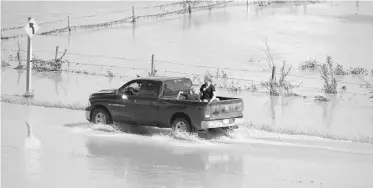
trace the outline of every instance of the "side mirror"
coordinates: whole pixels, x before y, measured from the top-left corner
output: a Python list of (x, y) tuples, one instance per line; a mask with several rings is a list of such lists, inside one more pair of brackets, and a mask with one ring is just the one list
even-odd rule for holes
[(127, 100), (128, 99), (127, 95), (122, 95), (122, 99)]

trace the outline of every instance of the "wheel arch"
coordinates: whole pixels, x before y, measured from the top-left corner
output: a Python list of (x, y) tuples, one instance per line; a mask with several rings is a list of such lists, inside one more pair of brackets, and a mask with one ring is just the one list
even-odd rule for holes
[(169, 124), (172, 126), (173, 121), (178, 118), (183, 118), (188, 121), (191, 127), (192, 131), (195, 129), (192, 123), (192, 120), (191, 119), (186, 113), (182, 112), (178, 112), (174, 113), (171, 117), (169, 121)]
[(113, 118), (111, 113), (108, 108), (104, 105), (100, 104), (97, 104), (93, 106), (91, 111), (90, 114), (90, 119), (93, 120), (93, 112), (97, 109), (102, 109), (106, 111), (109, 115), (111, 123), (113, 120)]

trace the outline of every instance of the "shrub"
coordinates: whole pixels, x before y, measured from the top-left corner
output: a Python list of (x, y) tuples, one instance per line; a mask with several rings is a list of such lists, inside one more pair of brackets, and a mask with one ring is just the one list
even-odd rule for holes
[(320, 63), (314, 58), (310, 58), (310, 59), (306, 61), (302, 64), (300, 66), (301, 69), (304, 70), (308, 69), (312, 70), (316, 70), (319, 69), (320, 65)]
[(327, 62), (322, 65), (321, 66), (321, 71), (320, 69), (322, 79), (324, 80), (324, 88), (323, 88), (326, 93), (333, 93), (331, 94), (337, 93), (337, 83), (336, 79), (334, 75), (334, 71), (332, 58), (329, 56), (327, 56), (326, 61)]
[(9, 67), (10, 65), (8, 61), (2, 60), (1, 61), (1, 67)]

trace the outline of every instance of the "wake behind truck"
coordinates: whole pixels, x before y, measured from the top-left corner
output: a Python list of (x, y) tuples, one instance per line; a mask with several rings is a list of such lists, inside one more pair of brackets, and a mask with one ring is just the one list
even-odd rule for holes
[(231, 98), (218, 96), (219, 101), (208, 102), (192, 101), (177, 98), (179, 91), (188, 92), (193, 84), (189, 78), (179, 77), (150, 77), (148, 78), (141, 78), (132, 80), (117, 89), (103, 90), (97, 92), (90, 95), (89, 100), (89, 106), (85, 108), (86, 119), (93, 123), (111, 124), (114, 122), (171, 128), (177, 131), (193, 132), (202, 131), (215, 128), (227, 128), (242, 125), (244, 122), (243, 113), (244, 107), (243, 100), (239, 98)]

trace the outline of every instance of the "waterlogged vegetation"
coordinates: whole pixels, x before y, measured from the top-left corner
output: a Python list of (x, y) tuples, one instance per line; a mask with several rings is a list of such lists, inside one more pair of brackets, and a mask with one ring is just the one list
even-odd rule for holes
[[(368, 75), (369, 73), (368, 69), (360, 67), (351, 67), (347, 69), (341, 65), (337, 63), (332, 63), (333, 69), (333, 74), (338, 75), (343, 75), (341, 76), (348, 75)], [(310, 59), (304, 62), (299, 66), (302, 70), (321, 71), (322, 71), (322, 67), (326, 64), (320, 62), (315, 58), (310, 58)], [(330, 55), (326, 57), (329, 58), (331, 59)], [(371, 70), (372, 76), (373, 74), (373, 70)], [(328, 64), (328, 60), (327, 58), (327, 62)]]
[(74, 110), (84, 110), (86, 106), (79, 103), (70, 104), (66, 104), (59, 101), (57, 102), (40, 101), (38, 100), (33, 99), (33, 93), (26, 93), (23, 95), (9, 95), (1, 94), (1, 102), (9, 103), (13, 104), (28, 105), (45, 107), (50, 108), (58, 108)]
[[(251, 82), (251, 84), (240, 84), (238, 80), (232, 79), (224, 69), (218, 69), (214, 72), (206, 71), (203, 77), (213, 80), (216, 87), (226, 89), (229, 91), (245, 91), (258, 92), (259, 89), (265, 89), (267, 93), (272, 96), (282, 96), (307, 97), (294, 92), (294, 89), (302, 86), (303, 82), (295, 85), (287, 81), (287, 77), (292, 70), (292, 66), (283, 61), (279, 70), (280, 73), (278, 77), (276, 73), (278, 71), (276, 66), (266, 39), (265, 40), (265, 48), (264, 52), (270, 72), (269, 79), (258, 83)], [(313, 58), (306, 61), (299, 66), (301, 70), (310, 70), (320, 72), (320, 78), (324, 83), (321, 89), (327, 94), (336, 94), (339, 88), (345, 91), (348, 89), (346, 85), (338, 86), (338, 82), (335, 76), (342, 76), (351, 74), (361, 76), (363, 83), (361, 87), (371, 88), (371, 84), (363, 77), (368, 75), (368, 71), (364, 68), (357, 67), (347, 70), (341, 65), (334, 63), (331, 56), (327, 56), (325, 62), (322, 63)], [(83, 67), (86, 64), (82, 64), (82, 68), (78, 69), (70, 69), (70, 65), (75, 63), (63, 59), (67, 52), (66, 48), (60, 56), (56, 55), (55, 59), (48, 60), (44, 60), (34, 55), (32, 61), (32, 66), (33, 70), (41, 72), (58, 72), (65, 71), (79, 74), (94, 75), (99, 75), (109, 77), (123, 77), (120, 75), (116, 75), (111, 68), (116, 68), (112, 66), (104, 72), (99, 72), (99, 73), (87, 70)], [(16, 53), (14, 61), (19, 63), (14, 69), (26, 69), (25, 61), (21, 59), (21, 51), (19, 47)], [(189, 76), (194, 83), (199, 84), (203, 83), (203, 78), (199, 75), (192, 75)], [(146, 76), (162, 76), (154, 67), (154, 71), (149, 71)], [(314, 96), (317, 101), (329, 102), (326, 97)], [(12, 65), (7, 61), (2, 59), (2, 67), (9, 67)], [(32, 97), (33, 93), (25, 93), (24, 97)], [(137, 74), (136, 77), (143, 77)], [(18, 47), (20, 44), (18, 40)], [(14, 57), (11, 54), (10, 57)]]

